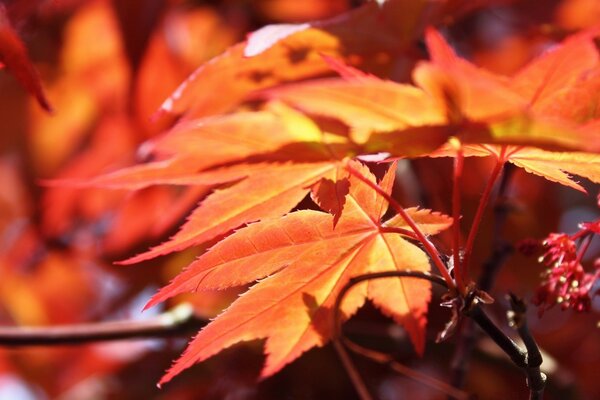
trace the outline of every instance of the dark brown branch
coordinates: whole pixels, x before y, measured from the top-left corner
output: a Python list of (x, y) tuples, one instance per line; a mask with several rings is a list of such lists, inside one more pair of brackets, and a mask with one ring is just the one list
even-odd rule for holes
[[(499, 328), (493, 322), (482, 309), (480, 305), (481, 298), (474, 297), (474, 302), (463, 309), (462, 313), (477, 323), (481, 328), (511, 359), (515, 365), (525, 370), (528, 377), (527, 381), (530, 388), (530, 400), (540, 400), (542, 396), (546, 377), (540, 372), (541, 356), (538, 348), (528, 330), (526, 324), (520, 324), (519, 333), (523, 339), (528, 350), (532, 352), (532, 358), (528, 358), (528, 352), (523, 350)], [(340, 347), (345, 343), (351, 350), (364, 355), (378, 362), (385, 363), (395, 367), (395, 361), (388, 355), (364, 348), (343, 337), (341, 333), (341, 305), (348, 291), (355, 286), (365, 281), (392, 277), (405, 278), (425, 279), (447, 288), (446, 282), (442, 277), (419, 271), (387, 271), (383, 272), (366, 274), (351, 278), (342, 288), (335, 301), (332, 319), (332, 334), (335, 346)], [(443, 391), (453, 398), (462, 398), (463, 391), (447, 390), (446, 385), (436, 381), (431, 385), (430, 380), (417, 376), (416, 380)], [(353, 381), (360, 382), (356, 389), (360, 393), (365, 389), (364, 384), (355, 368), (350, 362), (350, 366), (347, 370)], [(345, 366), (350, 357), (343, 350), (340, 354)], [(405, 368), (393, 368), (399, 372), (405, 373)], [(414, 373), (408, 376), (413, 377)]]
[(481, 308), (477, 305), (467, 312), (467, 313), (512, 360), (514, 364), (523, 369), (527, 377), (527, 384), (529, 388), (529, 400), (542, 400), (546, 381), (546, 375), (540, 371), (540, 367), (542, 363), (542, 356), (538, 346), (530, 332), (527, 323), (525, 315), (526, 309), (525, 303), (512, 294), (510, 299), (512, 310), (509, 314), (510, 325), (516, 328), (526, 347), (526, 351), (521, 349), (493, 323)]
[(547, 378), (545, 374), (541, 372), (540, 367), (543, 361), (541, 353), (538, 346), (529, 330), (526, 317), (526, 307), (525, 303), (514, 295), (510, 294), (509, 298), (512, 310), (509, 314), (509, 320), (512, 326), (516, 328), (526, 347), (528, 356), (527, 361), (527, 365), (525, 371), (527, 375), (527, 382), (530, 392), (529, 400), (542, 400)]
[(190, 304), (184, 304), (148, 320), (118, 321), (76, 324), (59, 326), (37, 327), (0, 327), (0, 346), (12, 347), (29, 346), (78, 345), (94, 342), (133, 339), (167, 337), (183, 335), (196, 331), (208, 323), (208, 321), (195, 316)]
[(483, 331), (487, 333), (490, 338), (510, 357), (514, 364), (521, 368), (527, 368), (527, 353), (518, 347), (518, 345), (493, 323), (486, 313), (482, 310), (480, 306), (476, 305), (467, 312), (467, 315), (477, 323)]

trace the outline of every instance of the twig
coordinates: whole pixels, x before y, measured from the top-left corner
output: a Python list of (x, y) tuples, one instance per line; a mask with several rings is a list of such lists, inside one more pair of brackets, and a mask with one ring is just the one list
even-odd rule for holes
[(0, 327), (0, 346), (12, 347), (29, 346), (78, 345), (94, 342), (117, 340), (146, 338), (167, 337), (181, 335), (197, 330), (206, 325), (209, 321), (195, 317), (192, 307), (188, 304), (183, 304), (158, 316), (148, 320), (118, 321), (76, 324), (59, 326), (37, 327)]
[(513, 363), (523, 369), (527, 377), (527, 384), (529, 388), (529, 400), (542, 400), (546, 381), (546, 375), (540, 371), (540, 367), (542, 363), (542, 356), (538, 346), (529, 330), (525, 316), (526, 307), (524, 302), (511, 294), (510, 299), (512, 310), (509, 314), (510, 325), (517, 328), (517, 330), (526, 347), (526, 351), (522, 350), (491, 321), (480, 307), (476, 305), (470, 310), (467, 313), (490, 337), (511, 359)]
[(373, 398), (370, 394), (363, 380), (344, 347), (339, 338), (333, 338), (333, 344), (335, 349), (345, 369), (349, 376), (354, 387), (359, 395), (361, 400), (372, 400)]
[[(525, 343), (527, 351), (521, 349), (516, 343), (494, 324), (481, 307), (480, 302), (486, 300), (474, 295), (470, 302), (461, 310), (463, 314), (469, 317), (479, 325), (484, 332), (508, 355), (515, 365), (525, 370), (530, 391), (530, 400), (541, 400), (546, 378), (540, 371), (542, 359), (538, 348), (525, 323), (519, 325), (519, 333)], [(408, 277), (427, 280), (447, 288), (446, 282), (443, 277), (420, 271), (383, 271), (385, 272), (371, 273), (357, 276), (350, 279), (341, 289), (334, 304), (332, 319), (332, 333), (334, 344), (338, 347), (343, 343), (348, 344), (350, 348), (361, 354), (368, 356), (376, 361), (389, 364), (393, 361), (388, 355), (364, 348), (344, 338), (341, 333), (341, 305), (345, 296), (351, 288), (365, 281), (392, 277), (401, 278)], [(431, 377), (425, 379), (417, 374), (417, 380), (444, 392), (454, 398), (460, 392), (448, 391), (443, 383), (433, 380), (435, 384), (431, 385)], [(354, 375), (359, 376), (356, 370), (352, 364), (347, 370), (354, 382)], [(404, 373), (406, 368), (400, 364), (395, 370)], [(349, 360), (347, 353), (342, 351), (343, 362), (346, 367), (344, 357)], [(527, 357), (529, 350), (532, 354), (531, 358)], [(357, 391), (363, 390), (359, 384)], [(408, 376), (413, 377), (415, 371)], [(474, 294), (482, 292), (474, 291)], [(362, 383), (360, 377), (358, 381)]]
[(440, 276), (423, 271), (414, 271), (408, 270), (402, 271), (395, 270), (391, 271), (385, 271), (365, 274), (353, 277), (345, 284), (337, 295), (333, 310), (332, 330), (333, 338), (341, 338), (341, 327), (342, 319), (340, 314), (341, 310), (341, 305), (348, 291), (355, 286), (362, 282), (370, 280), (395, 277), (398, 278), (410, 278), (423, 279), (439, 285), (447, 289), (448, 287), (445, 280)]
[(388, 354), (363, 347), (347, 338), (343, 338), (343, 342), (349, 349), (355, 353), (379, 363), (384, 364), (388, 366), (395, 371), (412, 379), (424, 385), (428, 386), (448, 395), (450, 398), (461, 400), (466, 400), (470, 398), (469, 394), (446, 383), (410, 368), (394, 360), (393, 357)]
[(457, 336), (458, 339), (451, 363), (450, 381), (452, 386), (456, 388), (464, 388), (467, 374), (469, 367), (470, 357), (475, 347), (478, 332), (475, 330), (475, 326), (472, 319), (463, 319), (461, 327)]
[(509, 320), (512, 326), (516, 328), (527, 349), (527, 365), (525, 369), (527, 376), (527, 382), (530, 392), (529, 400), (542, 400), (547, 377), (541, 372), (540, 367), (543, 361), (541, 353), (538, 346), (529, 330), (526, 317), (526, 307), (525, 303), (514, 295), (510, 294), (509, 298), (512, 310), (509, 314)]
[(519, 346), (502, 331), (498, 328), (482, 309), (479, 305), (475, 305), (465, 313), (476, 322), (484, 332), (486, 332), (491, 339), (510, 357), (514, 364), (521, 368), (527, 368), (527, 352), (519, 348)]

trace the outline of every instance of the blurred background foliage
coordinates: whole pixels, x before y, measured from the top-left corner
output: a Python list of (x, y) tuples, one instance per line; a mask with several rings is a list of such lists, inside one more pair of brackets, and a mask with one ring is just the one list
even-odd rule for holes
[[(361, 4), (358, 0), (231, 0), (215, 1), (153, 0), (2, 0), (3, 7), (40, 74), (53, 113), (47, 113), (5, 69), (0, 71), (0, 324), (38, 326), (93, 321), (148, 318), (161, 310), (140, 311), (145, 301), (203, 249), (195, 249), (128, 267), (111, 265), (167, 238), (207, 191), (200, 187), (153, 187), (135, 192), (94, 189), (66, 189), (46, 184), (49, 178), (88, 178), (144, 160), (143, 143), (171, 126), (176, 117), (151, 118), (159, 106), (193, 70), (244, 38), (247, 33), (269, 23), (292, 23), (332, 17)], [(350, 399), (357, 396), (330, 346), (313, 350), (275, 376), (256, 385), (262, 359), (260, 342), (238, 345), (186, 372), (160, 391), (154, 384), (186, 344), (186, 338), (104, 343), (75, 347), (0, 349), (0, 399), (312, 399)], [(600, 24), (600, 4), (597, 0), (479, 1), (466, 12), (445, 16), (439, 26), (460, 54), (499, 74), (510, 74), (570, 33)], [(540, 346), (554, 362), (547, 399), (599, 399), (600, 332), (597, 326), (600, 304), (596, 298), (591, 315), (553, 309), (539, 319), (533, 306), (530, 311), (530, 323)], [(509, 192), (511, 210), (505, 235), (513, 244), (527, 237), (542, 238), (552, 231), (574, 232), (578, 222), (598, 218), (594, 198), (548, 183), (541, 178), (516, 171)], [(403, 363), (427, 375), (447, 381), (453, 340), (441, 345), (429, 344), (424, 359), (416, 358), (403, 331), (368, 306), (349, 322), (347, 330), (365, 343), (393, 354)], [(406, 161), (395, 193), (405, 206), (421, 204), (449, 213), (451, 185), (448, 159)], [(526, 398), (522, 376), (484, 340), (475, 351), (466, 387), (484, 399)], [(362, 374), (381, 399), (437, 399), (445, 396), (367, 360), (356, 360)], [(492, 295), (501, 300), (508, 290), (529, 299), (540, 281), (541, 266), (532, 259), (514, 253), (500, 274)], [(465, 222), (471, 221), (490, 167), (487, 160), (468, 159), (464, 187)], [(176, 299), (168, 306), (184, 301), (191, 302), (200, 316), (213, 317), (237, 295), (236, 289), (220, 293), (200, 293)], [(488, 256), (492, 237), (491, 217), (485, 220), (472, 265), (481, 265)], [(390, 54), (398, 58), (390, 75), (399, 80), (409, 80), (410, 65), (426, 54)], [(433, 339), (449, 316), (433, 303), (427, 337)], [(493, 306), (501, 322), (506, 304), (500, 301)], [(589, 192), (595, 194), (599, 188), (582, 181)], [(590, 259), (598, 254), (598, 242), (588, 253)], [(449, 249), (449, 238), (443, 238), (439, 246)]]

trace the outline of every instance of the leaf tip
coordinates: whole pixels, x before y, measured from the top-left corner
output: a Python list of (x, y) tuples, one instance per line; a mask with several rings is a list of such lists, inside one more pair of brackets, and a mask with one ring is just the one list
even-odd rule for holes
[(36, 94), (36, 98), (38, 102), (38, 103), (47, 113), (52, 114), (54, 113), (54, 109), (49, 101), (46, 96), (44, 91), (40, 88), (40, 92)]

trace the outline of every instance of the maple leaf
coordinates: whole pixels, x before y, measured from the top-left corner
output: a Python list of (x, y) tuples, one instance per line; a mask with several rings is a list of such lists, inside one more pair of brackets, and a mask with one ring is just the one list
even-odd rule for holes
[[(339, 291), (351, 277), (365, 273), (392, 270), (408, 270), (429, 271), (429, 263), (425, 253), (380, 222), (387, 209), (387, 202), (367, 185), (351, 175), (346, 204), (335, 228), (331, 214), (309, 210), (296, 211), (276, 219), (265, 219), (238, 230), (211, 248), (150, 300), (148, 307), (180, 293), (208, 289), (220, 289), (260, 280), (196, 336), (182, 356), (162, 379), (164, 384), (184, 369), (213, 355), (238, 342), (266, 338), (265, 351), (268, 359), (260, 377), (270, 376), (311, 348), (324, 345), (331, 336), (332, 307)], [(365, 282), (352, 290), (341, 308), (347, 319), (369, 298), (383, 312), (405, 327), (418, 353), (423, 353), (425, 339), (426, 311), (430, 296), (430, 282), (405, 279)], [(433, 235), (451, 225), (451, 218), (424, 210), (411, 209), (410, 214), (425, 231)], [(396, 168), (394, 163), (381, 182), (382, 188), (390, 194)], [(366, 167), (356, 161), (351, 166), (372, 181), (376, 180)], [(396, 217), (391, 225), (404, 226)]]
[[(445, 103), (448, 112), (464, 116), (474, 121), (485, 121), (489, 126), (483, 130), (477, 128), (470, 132), (468, 128), (459, 135), (464, 142), (531, 145), (546, 147), (551, 149), (596, 151), (600, 150), (597, 131), (580, 129), (583, 122), (588, 122), (600, 116), (597, 112), (598, 94), (593, 92), (593, 87), (582, 91), (582, 83), (589, 84), (591, 74), (599, 72), (600, 58), (596, 45), (594, 32), (586, 32), (572, 37), (536, 58), (511, 78), (496, 75), (482, 69), (457, 56), (453, 50), (437, 31), (430, 29), (426, 33), (426, 40), (431, 57), (431, 63), (421, 71), (429, 91), (436, 93), (440, 102)], [(564, 100), (579, 103), (577, 112), (569, 111), (573, 105)], [(432, 77), (427, 69), (435, 71)]]
[(148, 145), (158, 157), (171, 157), (165, 159), (135, 166), (86, 181), (59, 181), (52, 184), (79, 186), (97, 186), (113, 188), (138, 189), (157, 184), (220, 186), (226, 183), (230, 186), (218, 189), (204, 199), (177, 233), (168, 241), (126, 261), (131, 264), (212, 240), (246, 223), (285, 214), (295, 206), (311, 191), (318, 204), (334, 213), (340, 214), (344, 191), (339, 191), (338, 206), (327, 208), (328, 196), (319, 196), (321, 183), (330, 184), (344, 178), (342, 160), (356, 151), (356, 146), (343, 137), (324, 132), (306, 116), (281, 104), (270, 104), (265, 111), (247, 112), (183, 122), (166, 135)]
[[(533, 61), (512, 79), (490, 73), (457, 56), (437, 31), (430, 29), (426, 33), (426, 40), (431, 56), (431, 61), (422, 63), (413, 71), (413, 78), (418, 87), (380, 79), (374, 76), (363, 74), (337, 60), (326, 57), (328, 64), (341, 75), (344, 79), (323, 79), (283, 86), (262, 92), (265, 97), (281, 100), (307, 113), (338, 119), (350, 127), (352, 138), (370, 152), (386, 151), (398, 156), (414, 156), (432, 151), (453, 135), (468, 143), (514, 144), (533, 145), (551, 149), (585, 150), (596, 149), (598, 135), (594, 125), (586, 128), (583, 124), (597, 119), (597, 100), (598, 73), (591, 77), (591, 73), (598, 70), (598, 52), (594, 44), (592, 35), (580, 35), (566, 41), (554, 51), (546, 53)], [(577, 111), (573, 111), (568, 102), (578, 102)], [(564, 58), (583, 62), (563, 62)]]
[[(429, 29), (426, 38), (433, 62), (456, 76), (456, 81), (467, 87), (480, 80), (489, 86), (495, 85), (518, 95), (526, 106), (526, 111), (541, 115), (548, 123), (525, 119), (524, 131), (519, 131), (518, 117), (512, 120), (514, 133), (507, 132), (506, 139), (501, 137), (499, 141), (520, 142), (527, 144), (537, 144), (552, 143), (583, 150), (598, 151), (597, 119), (600, 115), (597, 108), (599, 100), (597, 91), (600, 73), (600, 58), (591, 33), (583, 33), (568, 39), (561, 45), (533, 60), (509, 80), (481, 69), (458, 57), (438, 32)], [(464, 156), (493, 156), (501, 162), (507, 161), (529, 172), (585, 193), (585, 189), (571, 178), (568, 174), (583, 176), (596, 183), (600, 183), (600, 156), (594, 153), (576, 152), (552, 152), (528, 146), (466, 145), (463, 150)], [(463, 101), (461, 113), (471, 115), (478, 113), (486, 97), (471, 95), (472, 104)], [(429, 156), (455, 156), (457, 151), (448, 146), (444, 146)], [(570, 122), (584, 123), (576, 132)], [(476, 90), (465, 88), (462, 96), (470, 97), (464, 93)], [(530, 133), (541, 135), (531, 141)], [(542, 129), (536, 132), (536, 122)], [(530, 128), (529, 135), (525, 131)]]
[[(585, 32), (566, 39), (562, 44), (543, 53), (516, 73), (509, 81), (510, 88), (526, 99), (533, 110), (543, 112), (549, 110), (554, 114), (558, 114), (562, 116), (564, 111), (568, 111), (574, 104), (555, 104), (558, 99), (572, 92), (583, 80), (589, 83), (589, 73), (595, 70), (597, 74), (600, 63), (600, 55), (594, 41), (594, 35)], [(578, 102), (589, 105), (589, 100), (580, 98)]]
[(47, 99), (43, 89), (39, 75), (28, 56), (26, 48), (12, 27), (5, 9), (3, 5), (0, 5), (0, 69), (3, 65), (8, 68), (23, 87), (35, 97), (40, 105), (48, 112), (52, 111), (52, 107)]
[[(322, 79), (303, 83), (291, 84), (263, 92), (263, 96), (284, 101), (306, 113), (338, 119), (351, 128), (351, 137), (357, 142), (372, 147), (369, 138), (372, 133), (381, 132), (389, 133), (387, 137), (393, 137), (393, 132), (416, 126), (427, 126), (440, 125), (446, 122), (445, 116), (426, 92), (414, 86), (382, 80), (374, 76), (358, 76), (354, 74), (344, 79)], [(441, 135), (432, 130), (432, 135), (423, 134), (411, 138), (414, 148), (397, 148), (397, 151), (417, 152), (422, 143), (430, 151), (445, 142), (449, 134)]]
[[(321, 22), (318, 27), (308, 23), (295, 25), (291, 24), (268, 26), (249, 35), (248, 41), (238, 44), (196, 69), (161, 106), (159, 113), (169, 112), (179, 114), (186, 112), (188, 117), (198, 117), (223, 112), (240, 102), (246, 95), (254, 90), (272, 86), (280, 83), (319, 75), (327, 72), (328, 68), (318, 52), (337, 54), (352, 49), (364, 54), (364, 42), (359, 39), (354, 32), (349, 32), (348, 27), (352, 25), (357, 29), (362, 31), (361, 25), (373, 25), (373, 19), (379, 13), (376, 6), (368, 4), (356, 10), (348, 13), (329, 22)], [(371, 34), (380, 37), (374, 42), (389, 47), (389, 43), (381, 43), (386, 34), (377, 34), (374, 29)], [(212, 94), (218, 90), (222, 95), (217, 98)]]
[[(449, 17), (455, 17), (490, 2), (487, 1), (443, 0), (389, 0), (381, 5), (371, 2), (328, 20), (297, 24), (270, 25), (250, 34), (246, 41), (231, 47), (227, 51), (204, 64), (194, 71), (162, 105), (157, 115), (164, 113), (186, 114), (189, 118), (225, 112), (244, 99), (250, 92), (289, 82), (327, 74), (330, 70), (321, 55), (325, 54), (342, 59), (351, 64), (359, 64), (364, 68), (385, 75), (398, 72), (393, 60), (399, 54), (407, 54), (406, 49), (415, 45), (424, 28), (423, 19), (435, 23)], [(218, 97), (213, 96), (215, 92), (221, 93)]]

